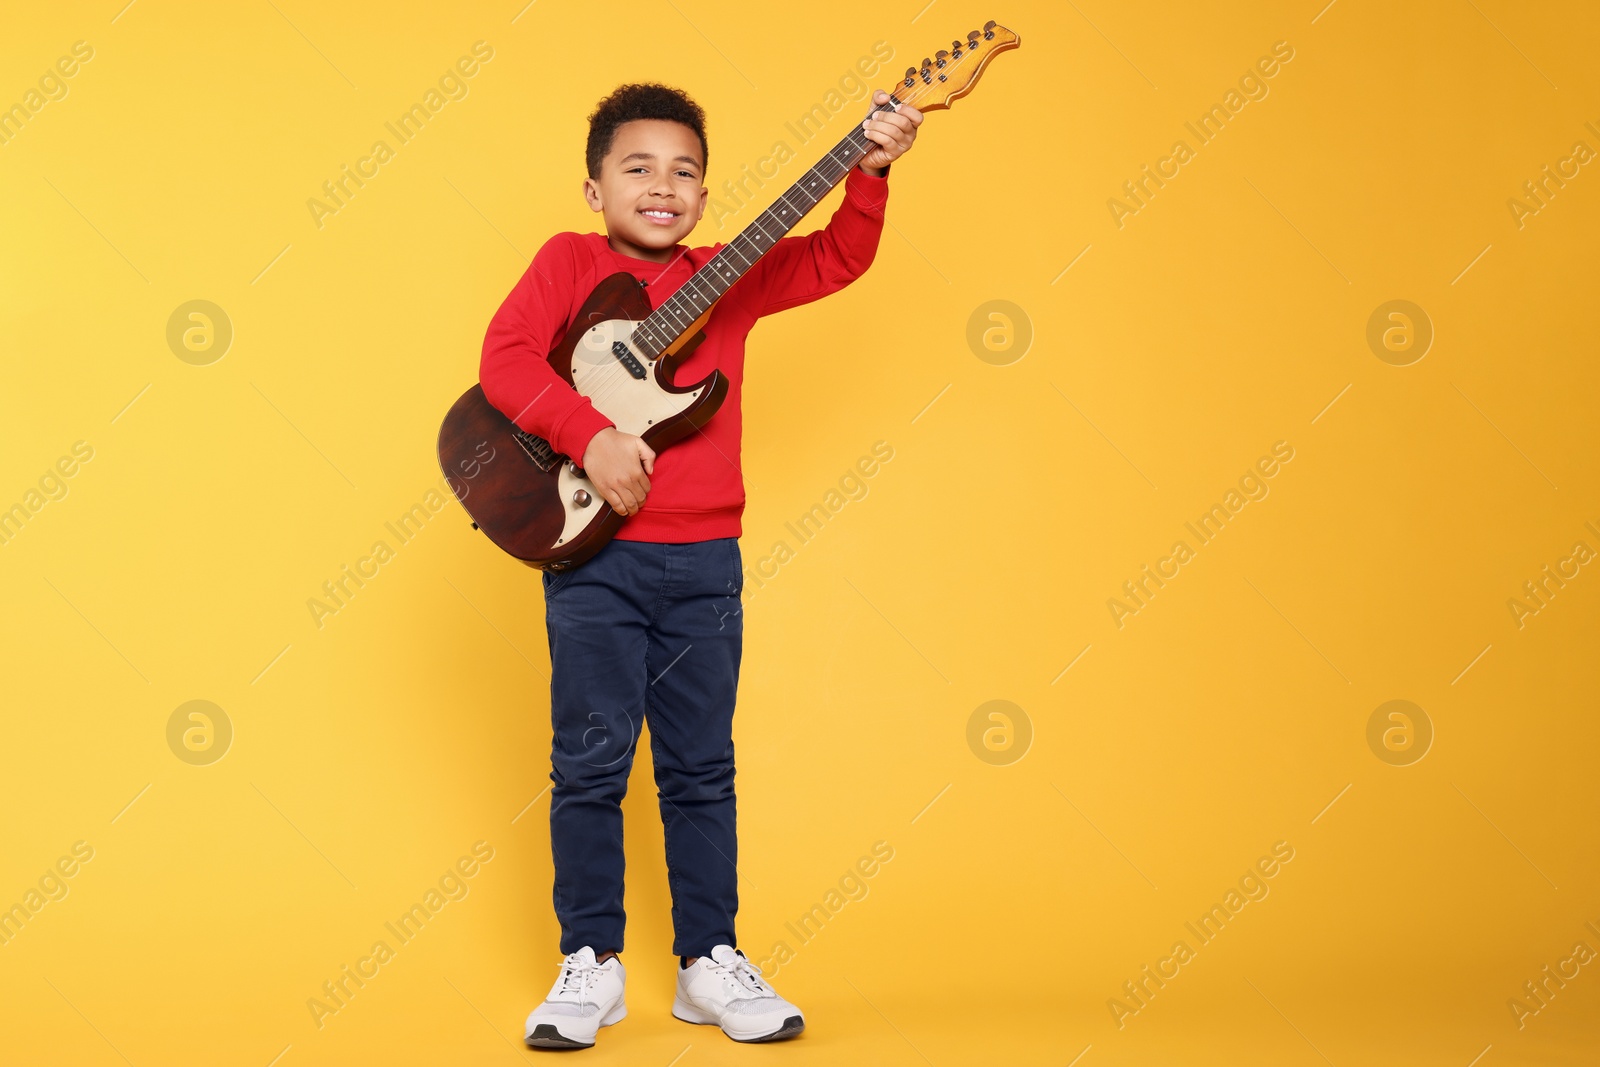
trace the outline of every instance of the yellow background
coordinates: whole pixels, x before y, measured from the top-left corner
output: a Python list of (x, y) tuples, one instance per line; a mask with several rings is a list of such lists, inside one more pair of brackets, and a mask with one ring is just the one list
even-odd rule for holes
[[(5, 710), (0, 905), (20, 901), (78, 840), (95, 853), (0, 951), (6, 1063), (258, 1065), (532, 1062), (520, 1026), (556, 975), (548, 839), (548, 664), (538, 576), (492, 548), (452, 501), (402, 547), (384, 529), (438, 485), (434, 434), (449, 403), (473, 381), (487, 319), (550, 233), (598, 228), (579, 194), (586, 113), (620, 81), (658, 79), (686, 87), (710, 113), (712, 190), (789, 139), (799, 157), (722, 231), (703, 221), (692, 243), (726, 240), (866, 111), (863, 91), (806, 147), (784, 130), (884, 40), (895, 51), (875, 87), (992, 17), (1023, 37), (896, 165), (878, 261), (846, 291), (754, 330), (747, 362), (745, 562), (752, 565), (880, 439), (895, 457), (748, 601), (738, 719), (742, 947), (758, 962), (790, 940), (776, 983), (809, 1017), (800, 1040), (750, 1049), (670, 1018), (669, 902), (646, 746), (627, 801), (630, 1016), (584, 1057), (597, 1063), (1510, 1064), (1591, 1062), (1600, 1032), (1600, 975), (1591, 961), (1520, 1028), (1507, 1002), (1582, 941), (1600, 951), (1594, 648), (1600, 579), (1588, 565), (1520, 628), (1506, 602), (1600, 527), (1592, 306), (1600, 184), (1591, 162), (1520, 229), (1506, 202), (1580, 140), (1600, 150), (1599, 20), (1587, 4), (1300, 2), (1233, 4), (810, 4), (782, 14), (713, 3), (212, 4), (109, 1), (13, 11), (0, 47), (0, 104), (18, 100), (80, 39), (95, 54), (0, 152), (6, 360), (0, 507), (19, 502), (78, 440), (95, 454), (0, 552)], [(316, 227), (306, 205), (480, 39), (494, 57), (338, 214)], [(320, 1030), (306, 1005), (480, 840), (494, 858)], [(1123, 627), (1106, 606), (1280, 440), (1295, 457)], [(1394, 367), (1367, 346), (1368, 317), (1397, 298), (1422, 307), (1436, 334), (1424, 359)], [(196, 367), (167, 347), (168, 317), (195, 298), (224, 308), (235, 336), (223, 359)], [(1397, 698), (1423, 708), (1436, 736), (1420, 762), (1391, 766), (1366, 741), (1373, 710)], [(168, 719), (191, 699), (223, 708), (235, 734), (221, 761), (191, 766), (167, 745)], [(1209, 145), (1184, 130), (1280, 40), (1295, 53)], [(1185, 932), (1280, 840), (1295, 854), (1210, 945)], [(804, 946), (785, 932), (881, 840), (894, 857)], [(319, 630), (306, 601), (383, 538), (396, 557)], [(1196, 157), (1119, 229), (1106, 202), (1183, 137)], [(1120, 1029), (1107, 1003), (1182, 938), (1196, 956)], [(990, 300), (1014, 303), (1034, 334), (1027, 352), (969, 347), (969, 321)], [(969, 719), (993, 699), (1015, 703), (1011, 750), (969, 746)]]

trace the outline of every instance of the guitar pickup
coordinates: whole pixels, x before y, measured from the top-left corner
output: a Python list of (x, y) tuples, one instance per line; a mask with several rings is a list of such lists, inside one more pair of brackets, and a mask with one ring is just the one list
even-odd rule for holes
[(628, 348), (624, 342), (619, 340), (614, 342), (612, 348), (613, 354), (634, 378), (642, 380), (646, 377), (646, 371), (644, 367)]

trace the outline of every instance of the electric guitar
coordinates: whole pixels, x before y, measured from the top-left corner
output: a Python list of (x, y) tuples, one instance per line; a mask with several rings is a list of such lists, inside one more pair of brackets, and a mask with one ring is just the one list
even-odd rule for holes
[[(727, 394), (727, 377), (715, 370), (695, 384), (677, 385), (673, 373), (700, 342), (713, 305), (744, 273), (838, 184), (876, 146), (857, 123), (845, 138), (653, 311), (638, 279), (628, 272), (614, 273), (595, 287), (548, 358), (558, 373), (622, 431), (641, 437), (656, 453), (700, 429), (713, 417)], [(450, 409), (439, 432), (438, 455), (445, 478), (474, 523), (497, 546), (529, 566), (558, 572), (580, 564), (599, 552), (626, 522), (603, 499), (579, 465), (582, 457), (563, 456), (545, 439), (523, 430), (487, 400), (480, 384), (468, 390)], [(910, 104), (924, 113), (944, 109), (971, 90), (992, 57), (1020, 45), (1020, 38), (992, 20), (906, 72), (885, 105), (873, 107), (873, 115)]]

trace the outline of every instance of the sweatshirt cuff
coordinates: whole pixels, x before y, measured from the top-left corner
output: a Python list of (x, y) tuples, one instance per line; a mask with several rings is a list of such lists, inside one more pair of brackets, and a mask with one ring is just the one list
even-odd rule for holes
[(888, 195), (887, 184), (892, 163), (881, 177), (876, 177), (866, 174), (859, 166), (853, 167), (847, 176), (845, 184), (847, 197), (860, 207), (871, 210), (875, 214), (881, 214)]
[(585, 399), (584, 403), (574, 410), (558, 429), (555, 440), (551, 442), (557, 451), (562, 453), (581, 468), (587, 447), (592, 438), (602, 429), (615, 427), (615, 423), (597, 410)]

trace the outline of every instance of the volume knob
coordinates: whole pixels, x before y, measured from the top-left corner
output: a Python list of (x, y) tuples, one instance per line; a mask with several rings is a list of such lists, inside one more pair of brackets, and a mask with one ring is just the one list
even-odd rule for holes
[(580, 508), (587, 508), (592, 502), (592, 498), (588, 491), (583, 489), (577, 489), (573, 496), (574, 503)]

